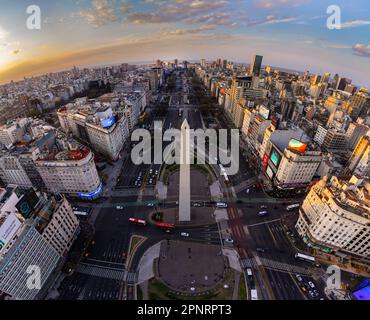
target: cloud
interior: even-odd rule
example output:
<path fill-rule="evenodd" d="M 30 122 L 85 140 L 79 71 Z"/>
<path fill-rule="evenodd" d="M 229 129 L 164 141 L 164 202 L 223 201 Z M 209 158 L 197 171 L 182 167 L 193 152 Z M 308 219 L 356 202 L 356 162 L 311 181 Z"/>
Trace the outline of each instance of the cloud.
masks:
<path fill-rule="evenodd" d="M 153 23 L 168 23 L 184 21 L 184 20 L 204 14 L 210 13 L 221 8 L 225 8 L 228 1 L 220 0 L 197 0 L 193 1 L 185 0 L 171 0 L 167 1 L 155 0 L 146 0 L 145 2 L 155 5 L 156 9 L 151 12 L 135 12 L 127 17 L 127 21 L 138 24 Z"/>
<path fill-rule="evenodd" d="M 179 36 L 193 34 L 198 34 L 203 32 L 206 31 L 214 30 L 217 26 L 215 25 L 204 25 L 198 28 L 188 29 L 178 29 L 174 31 L 165 32 L 161 33 L 165 36 Z"/>
<path fill-rule="evenodd" d="M 11 52 L 12 55 L 16 55 L 20 53 L 22 51 L 20 49 L 16 49 Z"/>
<path fill-rule="evenodd" d="M 343 29 L 348 28 L 352 28 L 365 26 L 369 26 L 370 24 L 370 20 L 350 20 L 352 21 L 348 21 L 341 24 L 341 28 Z"/>
<path fill-rule="evenodd" d="M 9 34 L 9 32 L 4 29 L 0 26 L 0 40 L 3 40 L 7 38 Z"/>
<path fill-rule="evenodd" d="M 354 55 L 364 57 L 369 57 L 370 59 L 370 45 L 360 44 L 360 43 L 353 46 L 352 51 Z"/>
<path fill-rule="evenodd" d="M 204 15 L 193 17 L 191 17 L 185 20 L 186 23 L 191 24 L 205 24 L 212 25 L 225 26 L 232 27 L 238 24 L 235 20 L 236 20 L 236 16 L 233 14 L 229 12 L 222 12 L 218 13 L 212 13 Z"/>
<path fill-rule="evenodd" d="M 91 2 L 92 8 L 88 10 L 83 10 L 78 12 L 77 14 L 86 20 L 90 24 L 97 28 L 118 20 L 118 18 L 115 13 L 114 5 L 113 1 L 105 0 L 92 0 Z M 121 4 L 124 5 L 124 3 Z"/>
<path fill-rule="evenodd" d="M 258 20 L 250 21 L 246 24 L 249 26 L 264 25 L 276 24 L 283 23 L 288 23 L 293 22 L 298 20 L 298 17 L 284 17 L 278 18 L 274 16 L 270 15 L 271 16 L 265 16 L 267 17 L 261 20 Z"/>
<path fill-rule="evenodd" d="M 310 2 L 310 0 L 256 0 L 254 1 L 256 6 L 263 9 L 268 9 L 279 8 L 285 6 L 294 6 L 294 7 L 302 5 L 306 3 Z"/>
<path fill-rule="evenodd" d="M 132 8 L 132 7 L 126 0 L 122 0 L 121 3 L 120 8 L 121 14 L 125 15 L 126 14 L 130 13 Z"/>

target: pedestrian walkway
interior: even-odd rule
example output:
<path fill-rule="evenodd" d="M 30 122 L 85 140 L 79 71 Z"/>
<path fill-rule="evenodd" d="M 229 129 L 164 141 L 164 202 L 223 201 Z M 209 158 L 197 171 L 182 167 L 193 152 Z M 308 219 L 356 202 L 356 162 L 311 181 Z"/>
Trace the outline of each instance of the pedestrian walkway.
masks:
<path fill-rule="evenodd" d="M 92 276 L 109 279 L 115 280 L 124 281 L 126 276 L 126 273 L 124 269 L 110 268 L 82 263 L 77 267 L 76 271 L 77 273 L 86 274 Z"/>

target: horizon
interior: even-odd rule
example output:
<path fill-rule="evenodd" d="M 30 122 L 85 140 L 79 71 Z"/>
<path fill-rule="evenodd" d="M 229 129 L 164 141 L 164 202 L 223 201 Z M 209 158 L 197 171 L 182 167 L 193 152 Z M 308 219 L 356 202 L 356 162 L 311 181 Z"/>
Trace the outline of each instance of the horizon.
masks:
<path fill-rule="evenodd" d="M 329 30 L 326 24 L 329 17 L 327 10 L 332 3 L 328 0 L 319 2 L 311 0 L 255 0 L 250 3 L 239 1 L 220 0 L 216 1 L 204 0 L 185 1 L 181 0 L 143 0 L 139 1 L 123 0 L 67 0 L 62 3 L 51 3 L 44 0 L 32 1 L 23 0 L 17 1 L 4 0 L 3 9 L 0 15 L 0 83 L 4 84 L 24 78 L 68 69 L 72 66 L 115 64 L 119 61 L 150 61 L 154 57 L 161 57 L 165 60 L 194 60 L 201 59 L 214 60 L 220 56 L 232 61 L 250 61 L 253 54 L 258 53 L 265 58 L 264 64 L 291 70 L 307 70 L 315 74 L 328 72 L 350 78 L 359 85 L 369 87 L 370 55 L 368 30 L 370 25 L 370 11 L 366 9 L 366 0 L 359 0 L 356 4 L 336 1 L 341 10 L 342 29 L 338 30 Z M 30 4 L 38 5 L 41 11 L 40 29 L 28 30 L 25 23 L 30 16 L 26 10 Z"/>

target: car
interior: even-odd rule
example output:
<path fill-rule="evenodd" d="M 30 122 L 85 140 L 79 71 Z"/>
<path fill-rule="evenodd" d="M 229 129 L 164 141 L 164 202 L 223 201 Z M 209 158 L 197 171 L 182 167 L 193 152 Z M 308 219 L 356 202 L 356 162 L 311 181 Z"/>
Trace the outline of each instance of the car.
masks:
<path fill-rule="evenodd" d="M 311 281 L 309 281 L 308 284 L 313 290 L 315 288 L 315 284 Z"/>
<path fill-rule="evenodd" d="M 183 232 L 181 234 L 182 237 L 189 237 L 190 236 L 189 233 Z"/>
<path fill-rule="evenodd" d="M 316 268 L 321 268 L 321 265 L 317 263 L 314 265 Z"/>
<path fill-rule="evenodd" d="M 203 205 L 199 203 L 195 203 L 194 202 L 193 207 L 200 207 Z"/>
<path fill-rule="evenodd" d="M 149 203 L 148 202 L 147 207 L 154 207 L 154 203 Z"/>
<path fill-rule="evenodd" d="M 155 173 L 156 176 L 160 175 L 159 174 L 159 170 L 156 170 Z"/>
<path fill-rule="evenodd" d="M 310 297 L 314 298 L 315 296 L 313 291 L 309 290 L 308 292 L 310 296 Z"/>
<path fill-rule="evenodd" d="M 264 253 L 266 252 L 266 249 L 262 248 L 257 248 L 257 250 L 256 248 L 257 252 Z"/>
<path fill-rule="evenodd" d="M 307 289 L 303 286 L 302 285 L 301 289 L 303 292 L 307 292 Z"/>
<path fill-rule="evenodd" d="M 219 208 L 226 208 L 229 206 L 225 203 L 216 203 L 216 207 Z"/>
<path fill-rule="evenodd" d="M 303 278 L 301 276 L 297 274 L 296 277 L 299 282 L 302 282 L 303 280 Z"/>
<path fill-rule="evenodd" d="M 250 189 L 247 189 L 246 192 L 248 195 L 250 193 Z"/>
<path fill-rule="evenodd" d="M 262 217 L 268 215 L 268 212 L 266 211 L 260 211 L 258 214 L 258 216 Z"/>
<path fill-rule="evenodd" d="M 265 205 L 263 205 L 259 208 L 263 209 L 267 209 L 267 206 Z"/>
<path fill-rule="evenodd" d="M 124 207 L 122 206 L 116 206 L 116 209 L 119 210 L 124 210 Z"/>
<path fill-rule="evenodd" d="M 230 238 L 226 238 L 224 241 L 226 242 L 224 243 L 233 244 L 234 244 L 234 240 Z"/>

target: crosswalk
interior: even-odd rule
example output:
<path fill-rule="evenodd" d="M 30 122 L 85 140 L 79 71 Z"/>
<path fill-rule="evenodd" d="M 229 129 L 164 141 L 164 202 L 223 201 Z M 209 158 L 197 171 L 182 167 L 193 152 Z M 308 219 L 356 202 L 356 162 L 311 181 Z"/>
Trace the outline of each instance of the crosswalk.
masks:
<path fill-rule="evenodd" d="M 92 276 L 98 277 L 115 280 L 121 281 L 125 281 L 126 273 L 124 269 L 110 268 L 87 264 L 86 263 L 82 263 L 77 267 L 76 272 L 83 274 L 86 274 Z"/>
<path fill-rule="evenodd" d="M 305 268 L 285 263 L 269 259 L 263 258 L 259 258 L 261 264 L 264 268 L 273 270 L 295 274 L 300 274 L 306 276 L 310 276 L 314 275 L 317 271 L 309 270 L 305 269 Z M 243 269 L 248 268 L 257 268 L 258 264 L 255 258 L 246 258 L 240 260 L 240 263 Z"/>
<path fill-rule="evenodd" d="M 124 269 L 113 268 L 109 267 L 105 267 L 84 263 L 82 263 L 77 267 L 76 272 L 96 277 L 104 278 L 113 280 L 122 281 L 126 281 L 127 283 L 132 285 L 138 283 L 138 272 L 128 272 Z"/>
<path fill-rule="evenodd" d="M 136 284 L 138 281 L 138 273 L 136 272 L 129 272 L 128 274 L 127 272 L 126 281 L 127 283 L 133 285 L 131 284 Z"/>

